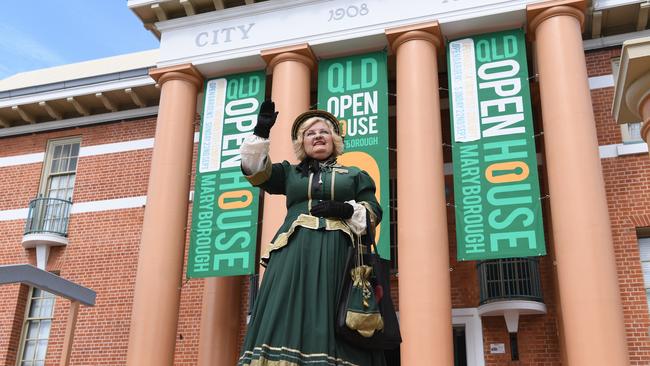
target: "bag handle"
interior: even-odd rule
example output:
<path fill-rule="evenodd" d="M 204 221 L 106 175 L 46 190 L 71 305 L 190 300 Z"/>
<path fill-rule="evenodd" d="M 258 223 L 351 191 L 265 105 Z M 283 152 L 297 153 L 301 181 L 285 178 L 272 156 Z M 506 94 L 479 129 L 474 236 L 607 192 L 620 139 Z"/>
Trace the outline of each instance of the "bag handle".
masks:
<path fill-rule="evenodd" d="M 356 257 L 355 261 L 357 266 L 363 265 L 363 254 L 361 246 L 362 244 L 369 248 L 370 248 L 370 253 L 373 254 L 378 255 L 375 240 L 375 227 L 372 223 L 370 219 L 370 213 L 368 208 L 366 208 L 366 234 L 362 235 L 355 235 L 355 242 L 353 243 L 353 247 L 356 253 Z"/>
<path fill-rule="evenodd" d="M 366 234 L 361 236 L 362 241 L 363 239 L 363 244 L 370 248 L 370 252 L 373 253 L 378 254 L 375 241 L 375 227 L 372 223 L 370 219 L 370 213 L 368 208 L 366 208 Z"/>

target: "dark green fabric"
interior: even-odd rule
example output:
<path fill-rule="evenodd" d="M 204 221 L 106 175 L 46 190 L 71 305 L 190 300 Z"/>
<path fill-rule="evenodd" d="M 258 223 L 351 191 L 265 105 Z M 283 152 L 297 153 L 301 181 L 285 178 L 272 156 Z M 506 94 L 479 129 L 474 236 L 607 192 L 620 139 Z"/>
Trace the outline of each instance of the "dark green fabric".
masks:
<path fill-rule="evenodd" d="M 290 245 L 272 253 L 250 321 L 250 325 L 243 346 L 243 354 L 238 365 L 247 365 L 261 356 L 268 360 L 285 360 L 301 365 L 319 366 L 332 365 L 384 366 L 385 362 L 383 352 L 358 349 L 336 338 L 334 327 L 339 289 L 342 279 L 346 258 L 349 239 L 344 233 L 337 231 L 314 230 L 299 228 L 292 237 Z M 285 347 L 288 350 L 280 351 L 262 346 Z"/>
<path fill-rule="evenodd" d="M 380 206 L 375 197 L 375 184 L 367 173 L 355 167 L 338 166 L 324 168 L 321 174 L 322 186 L 318 187 L 312 185 L 311 204 L 315 205 L 322 200 L 334 200 L 342 202 L 353 200 L 357 202 L 367 202 L 377 217 L 377 222 L 381 221 L 382 211 Z M 271 194 L 286 194 L 287 215 L 283 224 L 276 233 L 274 240 L 281 232 L 286 232 L 300 214 L 309 214 L 308 206 L 309 202 L 309 185 L 310 177 L 302 177 L 296 166 L 285 161 L 272 165 L 272 171 L 270 179 L 258 186 Z M 336 174 L 334 181 L 334 199 L 331 194 L 332 174 Z M 324 220 L 321 220 L 321 227 L 324 227 Z"/>
<path fill-rule="evenodd" d="M 385 366 L 383 351 L 370 351 L 354 347 L 336 337 L 334 329 L 338 297 L 351 238 L 342 231 L 324 231 L 324 219 L 320 219 L 320 228 L 316 230 L 300 227 L 290 237 L 287 245 L 271 252 L 269 260 L 252 314 L 238 365 L 266 365 L 268 361 L 284 361 L 301 366 L 333 366 L 337 365 L 354 366 Z M 333 199 L 341 202 L 351 200 L 367 202 L 377 217 L 381 219 L 381 209 L 376 200 L 374 183 L 367 173 L 352 167 L 335 166 L 323 168 L 320 179 L 322 184 L 312 185 L 311 204 L 332 199 L 332 174 L 336 174 Z M 299 214 L 309 214 L 309 182 L 319 182 L 318 177 L 304 177 L 294 166 L 285 161 L 279 164 L 273 164 L 271 178 L 259 186 L 271 194 L 286 194 L 288 213 L 277 234 L 286 232 Z"/>

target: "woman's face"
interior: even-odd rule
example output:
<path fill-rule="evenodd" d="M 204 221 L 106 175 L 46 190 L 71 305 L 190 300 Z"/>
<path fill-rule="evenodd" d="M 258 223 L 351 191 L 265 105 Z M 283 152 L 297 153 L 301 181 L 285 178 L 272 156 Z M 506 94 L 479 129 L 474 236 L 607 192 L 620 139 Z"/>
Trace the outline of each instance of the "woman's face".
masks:
<path fill-rule="evenodd" d="M 314 124 L 304 132 L 303 139 L 303 147 L 307 156 L 314 159 L 321 161 L 325 160 L 331 156 L 334 150 L 332 135 L 329 127 L 325 122 L 319 121 Z"/>

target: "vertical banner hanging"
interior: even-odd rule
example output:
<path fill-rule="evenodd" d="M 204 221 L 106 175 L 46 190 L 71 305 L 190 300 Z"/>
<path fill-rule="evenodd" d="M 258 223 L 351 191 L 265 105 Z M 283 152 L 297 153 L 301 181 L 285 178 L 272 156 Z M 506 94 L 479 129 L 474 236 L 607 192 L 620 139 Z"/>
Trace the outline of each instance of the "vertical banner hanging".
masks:
<path fill-rule="evenodd" d="M 459 39 L 448 44 L 448 67 L 452 138 L 453 170 L 457 239 L 457 260 L 477 260 L 516 257 L 537 256 L 546 254 L 544 238 L 534 134 L 533 128 L 524 33 L 519 29 Z"/>
<path fill-rule="evenodd" d="M 259 189 L 251 186 L 241 173 L 239 148 L 244 139 L 252 133 L 257 121 L 257 114 L 265 92 L 265 73 L 260 71 L 207 80 L 204 92 L 205 96 L 198 151 L 187 274 L 187 278 L 242 275 L 255 273 L 255 269 Z"/>
<path fill-rule="evenodd" d="M 377 246 L 380 257 L 390 259 L 390 219 L 389 196 L 388 112 L 386 55 L 385 51 L 320 61 L 318 71 L 318 108 L 327 110 L 338 118 L 344 135 L 345 153 L 337 159 L 340 164 L 357 167 L 368 172 L 376 184 L 376 196 L 383 210 L 382 224 L 377 229 Z"/>

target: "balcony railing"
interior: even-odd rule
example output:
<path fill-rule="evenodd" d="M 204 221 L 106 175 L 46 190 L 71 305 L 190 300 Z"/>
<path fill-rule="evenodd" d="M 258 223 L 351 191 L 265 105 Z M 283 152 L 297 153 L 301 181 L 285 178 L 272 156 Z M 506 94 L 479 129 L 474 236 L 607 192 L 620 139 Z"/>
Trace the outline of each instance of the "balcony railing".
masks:
<path fill-rule="evenodd" d="M 72 205 L 71 201 L 55 198 L 36 198 L 30 202 L 28 215 L 24 235 L 39 233 L 52 233 L 67 237 L 68 233 L 68 223 L 70 211 Z"/>
<path fill-rule="evenodd" d="M 480 289 L 480 305 L 499 300 L 528 300 L 532 301 L 543 302 L 539 271 L 538 258 L 511 258 L 509 259 L 503 259 L 482 261 L 478 263 L 478 270 Z"/>

